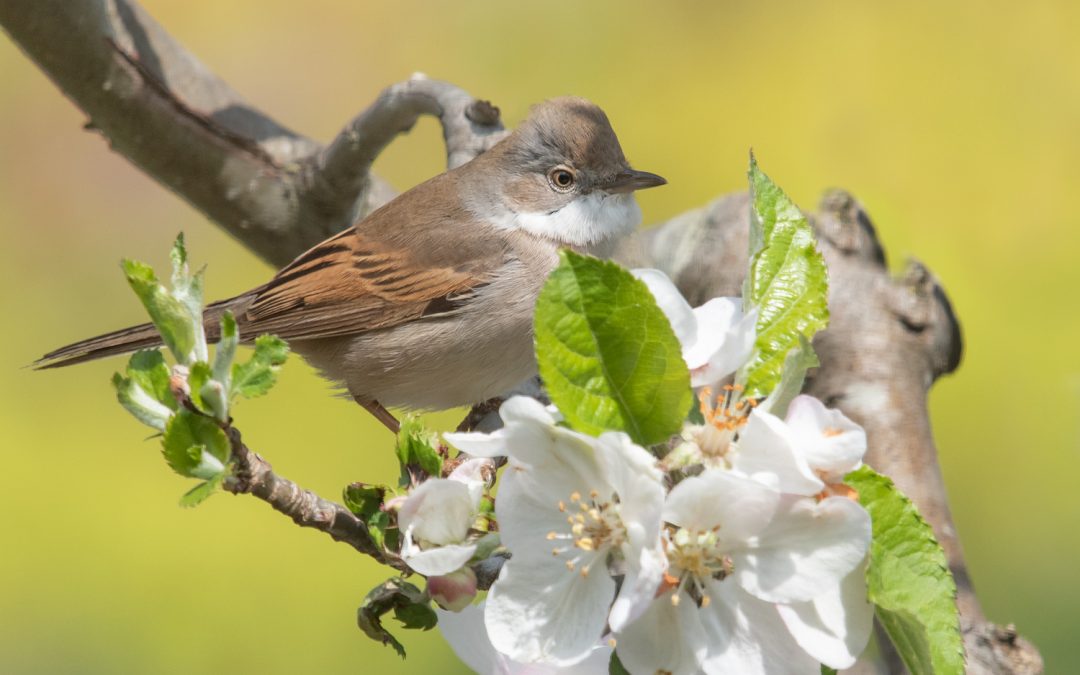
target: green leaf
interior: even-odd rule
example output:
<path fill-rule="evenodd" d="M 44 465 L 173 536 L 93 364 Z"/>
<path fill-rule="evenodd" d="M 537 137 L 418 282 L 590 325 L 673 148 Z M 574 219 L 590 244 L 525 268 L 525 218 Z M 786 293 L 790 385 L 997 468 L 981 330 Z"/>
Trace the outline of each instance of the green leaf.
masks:
<path fill-rule="evenodd" d="M 374 514 L 380 511 L 386 494 L 385 486 L 372 485 L 359 482 L 355 482 L 345 487 L 343 491 L 343 503 L 352 512 L 365 520 Z"/>
<path fill-rule="evenodd" d="M 208 357 L 205 335 L 202 324 L 203 287 L 204 269 L 192 276 L 189 271 L 187 251 L 185 246 L 183 232 L 179 232 L 170 254 L 172 265 L 172 295 L 186 307 L 194 325 L 194 358 L 205 361 Z"/>
<path fill-rule="evenodd" d="M 130 358 L 126 370 L 126 375 L 159 402 L 172 409 L 176 409 L 178 404 L 170 389 L 170 372 L 159 349 L 136 351 Z"/>
<path fill-rule="evenodd" d="M 115 373 L 112 382 L 117 394 L 117 401 L 136 418 L 141 422 L 160 431 L 164 431 L 169 419 L 173 413 L 172 409 L 159 402 L 154 396 L 149 393 L 132 378 L 123 376 L 119 373 Z"/>
<path fill-rule="evenodd" d="M 822 664 L 820 668 L 820 675 L 837 675 L 837 670 Z"/>
<path fill-rule="evenodd" d="M 195 359 L 194 351 L 196 344 L 195 323 L 187 306 L 167 291 L 159 282 L 152 268 L 140 262 L 125 259 L 121 266 L 130 285 L 143 304 L 164 342 L 179 363 L 188 364 Z"/>
<path fill-rule="evenodd" d="M 609 675 L 630 675 L 629 671 L 623 665 L 616 652 L 614 651 L 610 655 L 608 671 Z"/>
<path fill-rule="evenodd" d="M 200 504 L 212 495 L 222 483 L 227 475 L 227 472 L 223 472 L 206 481 L 200 483 L 183 495 L 179 502 L 180 507 L 191 508 Z"/>
<path fill-rule="evenodd" d="M 768 395 L 780 380 L 785 357 L 802 336 L 808 339 L 827 325 L 829 315 L 827 305 L 828 283 L 825 262 L 817 250 L 813 231 L 805 217 L 794 203 L 760 169 L 751 154 L 749 179 L 752 198 L 751 221 L 751 256 L 750 269 L 744 289 L 744 306 L 758 310 L 756 346 L 750 360 L 739 373 L 739 381 L 745 383 L 747 397 L 756 398 Z"/>
<path fill-rule="evenodd" d="M 286 361 L 289 349 L 285 341 L 273 335 L 261 335 L 255 341 L 255 349 L 250 359 L 245 363 L 237 363 L 232 366 L 231 377 L 232 381 L 231 392 L 233 396 L 238 395 L 250 398 L 261 396 L 268 392 L 276 382 L 276 371 Z"/>
<path fill-rule="evenodd" d="M 614 263 L 563 250 L 559 267 L 551 273 L 538 299 L 535 316 L 535 344 L 540 373 L 549 394 L 572 428 L 594 435 L 607 430 L 626 431 L 636 442 L 646 445 L 662 442 L 678 432 L 692 401 L 688 370 L 682 357 L 680 344 L 645 284 Z"/>
<path fill-rule="evenodd" d="M 438 617 L 434 610 L 427 604 L 410 604 L 402 606 L 395 607 L 394 612 L 395 618 L 401 622 L 404 628 L 411 629 L 429 630 L 437 625 Z"/>
<path fill-rule="evenodd" d="M 406 487 L 413 483 L 412 479 L 418 470 L 429 476 L 440 477 L 442 468 L 442 458 L 438 452 L 438 439 L 436 434 L 427 431 L 417 417 L 409 415 L 402 420 L 396 443 L 395 451 L 401 467 L 401 486 Z"/>
<path fill-rule="evenodd" d="M 209 412 L 202 400 L 201 392 L 203 388 L 212 378 L 212 373 L 208 363 L 201 361 L 197 361 L 190 366 L 187 380 L 189 387 L 191 400 L 197 407 L 205 412 Z"/>
<path fill-rule="evenodd" d="M 396 617 L 408 628 L 420 628 L 427 630 L 436 624 L 432 620 L 428 626 L 429 617 L 425 617 L 423 610 L 409 609 L 414 606 L 426 606 L 430 612 L 429 600 L 419 588 L 399 578 L 391 578 L 381 584 L 368 593 L 357 612 L 357 622 L 360 629 L 371 638 L 383 644 L 389 644 L 404 659 L 406 655 L 403 645 L 386 630 L 382 623 L 382 616 L 393 610 Z"/>
<path fill-rule="evenodd" d="M 184 409 L 173 416 L 166 426 L 163 441 L 163 454 L 168 464 L 178 473 L 185 476 L 208 480 L 222 473 L 229 459 L 230 447 L 227 435 L 212 419 Z"/>
<path fill-rule="evenodd" d="M 785 416 L 789 405 L 793 399 L 801 393 L 809 367 L 817 367 L 820 363 L 810 343 L 804 335 L 798 335 L 799 345 L 789 351 L 785 358 L 779 383 L 773 391 L 759 407 L 765 412 L 769 412 L 781 418 Z"/>
<path fill-rule="evenodd" d="M 958 675 L 964 673 L 964 653 L 957 608 L 955 603 L 956 587 L 943 552 L 931 529 L 908 498 L 901 493 L 889 479 L 865 466 L 845 476 L 845 481 L 858 492 L 860 502 L 871 515 L 873 534 L 867 578 L 869 599 L 875 606 L 876 614 L 912 675 Z"/>
<path fill-rule="evenodd" d="M 213 378 L 222 383 L 226 390 L 231 389 L 231 370 L 238 343 L 238 330 L 235 318 L 231 311 L 227 310 L 223 313 L 220 323 L 220 339 L 216 347 L 213 368 Z"/>

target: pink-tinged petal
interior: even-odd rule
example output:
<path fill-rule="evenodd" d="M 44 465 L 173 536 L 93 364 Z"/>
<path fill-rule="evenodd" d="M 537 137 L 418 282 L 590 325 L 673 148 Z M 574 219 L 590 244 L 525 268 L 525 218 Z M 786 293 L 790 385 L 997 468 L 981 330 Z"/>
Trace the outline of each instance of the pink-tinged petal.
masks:
<path fill-rule="evenodd" d="M 475 553 L 477 547 L 471 544 L 467 545 L 452 544 L 425 549 L 421 549 L 415 542 L 412 530 L 406 530 L 401 552 L 403 560 L 416 572 L 425 576 L 435 576 L 449 574 L 458 570 L 470 560 Z"/>
<path fill-rule="evenodd" d="M 781 492 L 808 496 L 820 493 L 826 486 L 814 473 L 808 463 L 798 451 L 791 433 L 782 420 L 767 412 L 756 410 L 750 414 L 746 425 L 741 432 L 733 459 L 733 467 L 737 472 L 773 487 Z"/>
<path fill-rule="evenodd" d="M 401 529 L 410 531 L 419 543 L 441 545 L 460 542 L 464 540 L 475 517 L 476 505 L 468 486 L 461 482 L 434 478 L 424 482 L 411 493 L 402 505 L 398 513 L 398 522 Z"/>
<path fill-rule="evenodd" d="M 461 611 L 470 605 L 477 594 L 477 576 L 470 567 L 462 567 L 449 574 L 428 577 L 426 588 L 428 595 L 442 608 L 457 612 Z"/>
<path fill-rule="evenodd" d="M 495 649 L 516 661 L 527 663 L 540 662 L 560 666 L 571 665 L 586 659 L 600 640 L 605 628 L 608 610 L 615 591 L 615 583 L 603 568 L 603 561 L 599 561 L 592 573 L 586 575 L 546 561 L 522 561 L 514 557 L 504 564 L 499 578 L 489 593 L 486 605 L 485 624 Z"/>
<path fill-rule="evenodd" d="M 867 553 L 871 534 L 869 513 L 857 503 L 844 497 L 830 497 L 818 503 L 808 498 L 787 498 L 781 505 L 769 526 L 751 547 L 732 553 L 735 569 L 735 578 L 745 590 L 765 601 L 786 603 L 808 601 L 838 586 L 841 580 L 862 562 Z"/>
<path fill-rule="evenodd" d="M 835 669 L 844 669 L 852 666 L 868 644 L 873 624 L 873 606 L 867 599 L 865 575 L 868 562 L 864 562 L 846 576 L 838 587 L 810 601 L 777 606 L 779 614 L 794 638 L 803 649 L 820 662 Z"/>
<path fill-rule="evenodd" d="M 607 620 L 612 631 L 618 632 L 645 612 L 655 600 L 656 592 L 660 586 L 668 566 L 666 556 L 660 547 L 652 549 L 642 549 L 635 560 L 626 560 L 627 568 L 618 596 L 612 606 Z"/>
<path fill-rule="evenodd" d="M 702 672 L 709 674 L 726 675 L 737 673 L 741 675 L 805 674 L 818 675 L 820 667 L 817 661 L 803 651 L 787 631 L 774 605 L 763 602 L 746 593 L 729 581 L 713 581 L 707 585 L 711 603 L 700 610 L 701 620 L 709 647 L 702 661 Z"/>
<path fill-rule="evenodd" d="M 763 484 L 727 471 L 710 469 L 699 475 L 685 479 L 673 488 L 669 494 L 663 510 L 663 519 L 681 528 L 700 531 L 711 530 L 719 525 L 718 536 L 728 544 L 741 543 L 764 530 L 773 517 L 780 499 L 779 493 Z"/>
<path fill-rule="evenodd" d="M 801 395 L 793 399 L 788 409 L 786 420 L 788 426 L 797 442 L 799 451 L 812 468 L 822 473 L 829 483 L 840 482 L 844 475 L 859 467 L 867 448 L 866 434 L 862 428 L 838 410 L 826 408 L 822 402 L 811 396 Z"/>
<path fill-rule="evenodd" d="M 708 640 L 699 617 L 699 610 L 688 595 L 680 591 L 680 602 L 676 605 L 672 605 L 670 592 L 657 597 L 642 615 L 617 635 L 615 650 L 626 669 L 632 673 L 648 673 L 667 672 L 673 675 L 690 675 L 700 672 L 700 663 L 708 647 Z"/>
<path fill-rule="evenodd" d="M 654 269 L 635 269 L 630 272 L 646 284 L 660 308 L 668 319 L 676 336 L 683 347 L 684 357 L 688 346 L 696 342 L 699 334 L 698 329 L 698 320 L 694 311 L 683 297 L 674 284 L 662 271 Z"/>

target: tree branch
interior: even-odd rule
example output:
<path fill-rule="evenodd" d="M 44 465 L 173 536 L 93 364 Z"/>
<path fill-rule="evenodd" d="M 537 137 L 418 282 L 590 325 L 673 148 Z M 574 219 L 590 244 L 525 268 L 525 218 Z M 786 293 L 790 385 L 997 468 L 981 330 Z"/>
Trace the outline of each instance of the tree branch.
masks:
<path fill-rule="evenodd" d="M 821 365 L 807 382 L 806 392 L 841 410 L 867 430 L 869 446 L 866 462 L 890 477 L 915 502 L 941 542 L 958 585 L 958 601 L 968 657 L 968 673 L 999 675 L 1042 672 L 1042 662 L 1037 650 L 1010 627 L 1003 630 L 986 620 L 971 582 L 949 508 L 929 422 L 927 394 L 934 381 L 958 367 L 962 348 L 960 328 L 943 288 L 922 264 L 911 260 L 902 279 L 890 278 L 883 250 L 869 216 L 853 196 L 838 189 L 825 194 L 817 214 L 811 216 L 830 275 L 830 325 L 813 340 Z M 717 296 L 739 296 L 747 264 L 749 211 L 749 196 L 742 193 L 720 198 L 705 207 L 677 217 L 648 232 L 622 254 L 623 260 L 638 266 L 650 263 L 668 273 L 693 306 Z M 892 661 L 887 672 L 904 672 L 898 661 Z"/>
<path fill-rule="evenodd" d="M 394 196 L 393 189 L 370 172 L 371 162 L 395 135 L 409 129 L 421 113 L 439 116 L 444 128 L 450 166 L 460 165 L 498 140 L 503 132 L 496 108 L 447 83 L 415 79 L 388 89 L 327 147 L 290 130 L 246 102 L 163 30 L 137 3 L 130 0 L 7 0 L 0 4 L 0 24 L 23 50 L 90 119 L 86 127 L 101 132 L 116 151 L 198 209 L 264 259 L 278 267 Z"/>
<path fill-rule="evenodd" d="M 270 464 L 243 443 L 240 433 L 235 427 L 230 426 L 225 429 L 230 440 L 235 469 L 224 485 L 224 489 L 234 494 L 250 494 L 266 502 L 277 511 L 289 517 L 299 526 L 313 528 L 326 533 L 336 541 L 346 543 L 358 551 L 403 572 L 408 569 L 398 557 L 387 553 L 373 540 L 365 523 L 344 506 L 321 497 L 289 480 L 275 474 Z"/>

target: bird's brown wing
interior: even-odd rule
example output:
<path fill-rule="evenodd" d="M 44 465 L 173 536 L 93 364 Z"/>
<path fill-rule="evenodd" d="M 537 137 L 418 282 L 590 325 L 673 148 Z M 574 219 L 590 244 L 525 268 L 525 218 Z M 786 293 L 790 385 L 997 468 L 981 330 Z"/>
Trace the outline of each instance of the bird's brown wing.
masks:
<path fill-rule="evenodd" d="M 411 237 L 383 237 L 365 234 L 365 228 L 350 229 L 312 248 L 281 271 L 270 282 L 255 291 L 240 314 L 241 332 L 251 335 L 271 332 L 285 339 L 320 338 L 360 333 L 451 312 L 463 305 L 479 287 L 488 283 L 504 261 L 507 250 L 496 241 L 483 247 L 460 238 L 460 221 L 453 226 L 438 229 L 422 228 Z"/>

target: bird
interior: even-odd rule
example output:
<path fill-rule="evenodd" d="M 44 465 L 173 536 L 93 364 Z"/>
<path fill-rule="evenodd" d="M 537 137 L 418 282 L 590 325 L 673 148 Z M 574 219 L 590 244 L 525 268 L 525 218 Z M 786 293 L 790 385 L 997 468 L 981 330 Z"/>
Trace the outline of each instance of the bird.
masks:
<path fill-rule="evenodd" d="M 260 334 L 275 334 L 394 432 L 399 425 L 388 409 L 437 410 L 477 404 L 494 398 L 537 374 L 533 345 L 533 309 L 548 274 L 557 266 L 562 247 L 606 258 L 642 220 L 634 192 L 667 183 L 660 175 L 631 168 L 606 114 L 598 105 L 579 97 L 559 97 L 534 105 L 525 120 L 501 141 L 471 161 L 416 185 L 341 232 L 305 251 L 262 286 L 207 306 L 202 319 L 209 342 L 219 340 L 221 315 L 228 309 L 235 316 L 242 342 L 251 342 Z M 153 324 L 143 324 L 80 341 L 52 351 L 35 361 L 35 368 L 55 368 L 161 345 Z"/>

